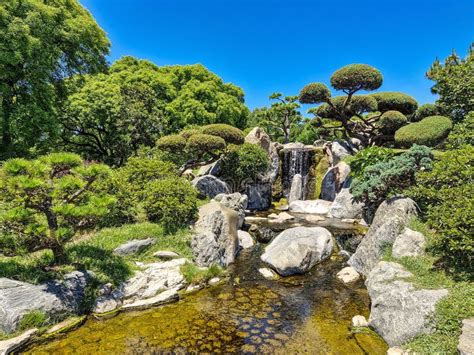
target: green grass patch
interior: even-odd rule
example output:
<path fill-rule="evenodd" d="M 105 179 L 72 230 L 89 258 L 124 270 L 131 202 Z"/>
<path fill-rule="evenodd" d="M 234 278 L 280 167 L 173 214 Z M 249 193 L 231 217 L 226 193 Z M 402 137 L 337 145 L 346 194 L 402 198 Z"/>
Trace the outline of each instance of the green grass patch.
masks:
<path fill-rule="evenodd" d="M 39 328 L 44 326 L 48 324 L 49 320 L 48 316 L 42 311 L 38 310 L 34 310 L 29 312 L 23 316 L 19 323 L 18 328 L 19 331 L 23 331 L 34 328 Z"/>
<path fill-rule="evenodd" d="M 191 263 L 187 263 L 182 266 L 180 270 L 183 275 L 188 283 L 193 284 L 199 284 L 205 282 L 214 277 L 216 277 L 222 274 L 224 270 L 220 266 L 216 265 L 212 265 L 208 268 L 201 268 Z"/>

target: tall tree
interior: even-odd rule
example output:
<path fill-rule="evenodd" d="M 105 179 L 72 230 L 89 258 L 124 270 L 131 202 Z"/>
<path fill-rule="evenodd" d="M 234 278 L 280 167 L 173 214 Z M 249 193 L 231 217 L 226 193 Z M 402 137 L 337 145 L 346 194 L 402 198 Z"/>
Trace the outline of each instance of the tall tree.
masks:
<path fill-rule="evenodd" d="M 434 86 L 431 89 L 432 93 L 440 95 L 436 103 L 440 108 L 443 114 L 449 115 L 455 122 L 462 121 L 469 112 L 474 110 L 474 42 L 470 47 L 466 58 L 461 58 L 454 52 L 446 58 L 443 65 L 437 58 L 426 74 L 427 78 L 435 82 Z"/>
<path fill-rule="evenodd" d="M 77 0 L 9 0 L 0 2 L 0 114 L 2 134 L 1 153 L 21 154 L 32 148 L 37 149 L 51 141 L 58 133 L 56 114 L 56 101 L 63 95 L 62 80 L 66 77 L 78 73 L 90 73 L 100 71 L 106 67 L 105 55 L 109 52 L 109 42 L 105 34 L 87 10 L 82 7 Z"/>

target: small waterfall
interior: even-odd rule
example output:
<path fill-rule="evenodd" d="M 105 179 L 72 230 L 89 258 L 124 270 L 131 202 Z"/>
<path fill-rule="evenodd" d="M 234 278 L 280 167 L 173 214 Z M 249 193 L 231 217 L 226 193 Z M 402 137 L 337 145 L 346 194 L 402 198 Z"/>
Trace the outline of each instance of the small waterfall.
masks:
<path fill-rule="evenodd" d="M 297 144 L 293 144 L 281 150 L 280 154 L 282 162 L 281 178 L 284 195 L 288 198 L 294 176 L 300 174 L 302 178 L 302 198 L 306 199 L 308 195 L 308 184 L 310 177 L 311 170 L 314 161 L 315 151 L 313 147 L 309 147 Z"/>

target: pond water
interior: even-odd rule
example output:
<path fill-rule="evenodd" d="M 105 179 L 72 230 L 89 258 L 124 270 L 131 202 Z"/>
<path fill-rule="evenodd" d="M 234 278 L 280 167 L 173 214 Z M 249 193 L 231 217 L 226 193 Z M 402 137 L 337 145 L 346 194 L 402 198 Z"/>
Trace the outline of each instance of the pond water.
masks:
<path fill-rule="evenodd" d="M 257 272 L 258 268 L 264 266 L 258 258 L 264 247 L 258 246 L 252 250 L 242 252 L 236 263 L 229 268 L 229 279 L 221 285 L 211 287 L 183 297 L 179 302 L 159 308 L 136 312 L 121 313 L 114 318 L 102 321 L 90 319 L 81 327 L 61 337 L 43 344 L 37 344 L 26 350 L 26 353 L 37 354 L 114 354 L 118 353 L 137 354 L 164 353 L 272 353 L 289 354 L 296 353 L 319 354 L 385 354 L 387 346 L 381 339 L 372 333 L 364 332 L 351 332 L 351 318 L 358 314 L 368 316 L 369 298 L 362 282 L 348 287 L 337 281 L 336 274 L 344 265 L 343 260 L 335 256 L 314 268 L 308 274 L 272 281 L 266 280 Z"/>

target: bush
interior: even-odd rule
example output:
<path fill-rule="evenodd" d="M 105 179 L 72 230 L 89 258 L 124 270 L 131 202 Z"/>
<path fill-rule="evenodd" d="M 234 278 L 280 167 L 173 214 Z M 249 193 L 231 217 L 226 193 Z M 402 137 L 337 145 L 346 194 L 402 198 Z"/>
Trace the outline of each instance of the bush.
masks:
<path fill-rule="evenodd" d="M 409 147 L 414 144 L 423 145 L 433 147 L 442 142 L 448 135 L 452 128 L 452 123 L 449 118 L 442 116 L 432 116 L 423 119 L 419 122 L 409 124 L 401 128 L 395 132 L 395 142 L 402 147 Z"/>
<path fill-rule="evenodd" d="M 215 136 L 220 137 L 228 144 L 244 144 L 244 137 L 243 132 L 239 129 L 229 125 L 225 124 L 210 124 L 212 125 L 202 126 L 202 133 Z"/>
<path fill-rule="evenodd" d="M 199 134 L 202 133 L 202 128 L 198 126 L 190 126 L 186 128 L 179 132 L 179 135 L 185 138 L 186 140 L 191 136 L 195 134 Z"/>
<path fill-rule="evenodd" d="M 307 85 L 300 91 L 299 95 L 299 99 L 300 103 L 305 104 L 314 104 L 326 101 L 332 96 L 327 86 L 321 83 L 312 83 Z"/>
<path fill-rule="evenodd" d="M 369 95 L 377 101 L 378 107 L 378 111 L 383 112 L 394 110 L 403 113 L 404 115 L 408 115 L 412 114 L 417 110 L 418 104 L 416 100 L 412 97 L 406 94 L 398 92 L 381 92 Z"/>
<path fill-rule="evenodd" d="M 168 135 L 170 136 L 165 136 L 160 138 L 157 142 L 157 148 L 158 148 L 164 151 L 171 152 L 175 152 L 184 150 L 186 146 L 186 138 L 180 135 Z"/>
<path fill-rule="evenodd" d="M 162 223 L 166 230 L 171 232 L 187 225 L 195 219 L 197 212 L 197 190 L 192 186 L 190 182 L 183 178 L 166 178 L 153 181 L 146 186 L 146 197 L 144 201 L 144 209 L 149 220 L 153 222 Z"/>
<path fill-rule="evenodd" d="M 382 133 L 389 135 L 393 134 L 400 128 L 406 124 L 408 120 L 405 115 L 398 111 L 390 110 L 383 113 L 378 124 L 378 126 Z"/>
<path fill-rule="evenodd" d="M 260 147 L 256 145 L 248 143 L 244 143 L 242 146 L 231 146 L 226 154 L 222 158 L 221 168 L 224 177 L 230 179 L 238 185 L 245 179 L 255 180 L 259 174 L 265 173 L 269 166 L 269 159 L 267 153 Z"/>
<path fill-rule="evenodd" d="M 465 118 L 463 121 L 455 125 L 453 129 L 450 133 L 448 137 L 446 142 L 446 146 L 450 149 L 456 149 L 466 144 L 474 145 L 474 111 L 471 111 Z"/>
<path fill-rule="evenodd" d="M 371 146 L 373 147 L 366 148 L 360 151 L 355 155 L 349 158 L 347 162 L 350 164 L 351 170 L 351 175 L 355 178 L 361 178 L 366 168 L 379 163 L 386 162 L 393 158 L 395 154 L 393 150 L 386 148 L 375 146 Z"/>
<path fill-rule="evenodd" d="M 223 138 L 217 136 L 205 134 L 195 134 L 190 137 L 187 142 L 186 150 L 193 153 L 198 156 L 202 156 L 206 154 L 217 154 L 224 150 L 226 146 L 226 143 Z"/>
<path fill-rule="evenodd" d="M 354 92 L 358 90 L 375 90 L 381 86 L 383 79 L 381 73 L 377 69 L 365 64 L 350 64 L 334 72 L 330 79 L 331 85 L 337 90 L 346 90 Z"/>
<path fill-rule="evenodd" d="M 474 221 L 472 217 L 474 213 L 474 147 L 469 144 L 459 149 L 445 152 L 439 160 L 435 162 L 431 171 L 419 172 L 416 177 L 416 185 L 406 191 L 419 205 L 429 226 L 437 230 L 439 237 L 435 239 L 434 244 L 435 250 L 448 261 L 450 265 L 473 269 L 474 241 L 472 235 L 474 228 Z"/>
<path fill-rule="evenodd" d="M 416 122 L 418 122 L 427 117 L 434 116 L 436 116 L 440 114 L 439 110 L 437 106 L 433 104 L 424 104 L 420 106 L 419 106 L 415 113 L 414 114 L 411 119 L 411 121 Z"/>

